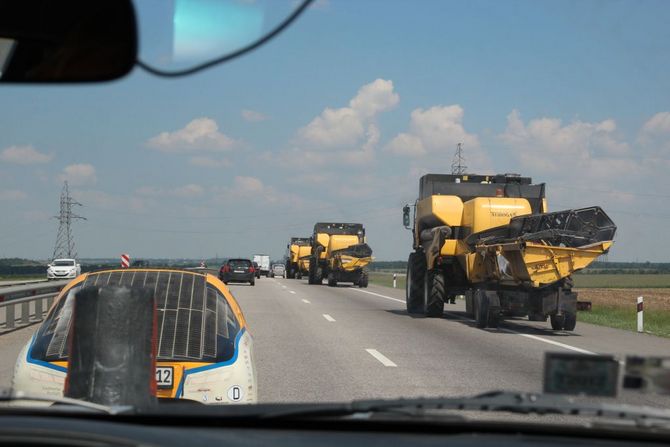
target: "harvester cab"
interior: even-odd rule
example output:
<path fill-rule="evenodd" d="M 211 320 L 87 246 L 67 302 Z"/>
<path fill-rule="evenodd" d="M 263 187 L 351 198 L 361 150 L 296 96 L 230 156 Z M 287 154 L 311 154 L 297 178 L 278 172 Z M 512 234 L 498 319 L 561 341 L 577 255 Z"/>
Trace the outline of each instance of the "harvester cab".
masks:
<path fill-rule="evenodd" d="M 363 288 L 368 286 L 368 271 L 367 266 L 372 260 L 372 249 L 367 245 L 364 226 L 358 223 L 316 223 L 314 228 L 309 266 L 309 284 L 321 284 L 323 279 L 327 277 L 329 286 L 336 286 L 338 282 L 350 282 Z"/>
<path fill-rule="evenodd" d="M 507 316 L 525 316 L 534 321 L 551 319 L 552 328 L 559 330 L 573 330 L 576 323 L 576 293 L 572 292 L 571 274 L 583 268 L 608 251 L 613 242 L 616 226 L 599 206 L 548 213 L 544 184 L 533 184 L 530 178 L 512 174 L 490 176 L 478 175 L 450 175 L 428 174 L 421 178 L 418 198 L 414 206 L 413 226 L 413 249 L 408 261 L 406 299 L 408 312 L 441 317 L 445 302 L 455 302 L 455 296 L 464 296 L 466 313 L 475 318 L 478 327 L 496 326 L 499 320 Z M 410 205 L 403 207 L 403 225 L 410 229 Z"/>
<path fill-rule="evenodd" d="M 303 275 L 307 275 L 309 271 L 309 260 L 311 253 L 311 239 L 308 237 L 292 237 L 287 245 L 286 266 L 286 277 L 292 279 L 301 279 Z"/>

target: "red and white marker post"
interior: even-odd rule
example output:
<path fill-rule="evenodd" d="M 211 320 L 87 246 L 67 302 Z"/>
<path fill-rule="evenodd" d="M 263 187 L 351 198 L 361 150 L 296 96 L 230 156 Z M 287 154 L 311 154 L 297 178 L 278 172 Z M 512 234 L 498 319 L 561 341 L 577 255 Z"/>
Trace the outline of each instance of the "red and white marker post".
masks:
<path fill-rule="evenodd" d="M 124 253 L 124 254 L 121 255 L 121 268 L 129 268 L 130 264 L 130 257 L 129 255 Z"/>

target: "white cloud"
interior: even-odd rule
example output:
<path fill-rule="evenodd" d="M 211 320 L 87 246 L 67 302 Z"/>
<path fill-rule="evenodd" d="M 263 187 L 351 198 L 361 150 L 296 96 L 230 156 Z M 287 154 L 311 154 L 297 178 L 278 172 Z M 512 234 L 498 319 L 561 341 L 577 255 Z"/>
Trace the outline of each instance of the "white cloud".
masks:
<path fill-rule="evenodd" d="M 28 145 L 26 146 L 11 146 L 0 152 L 0 161 L 17 164 L 25 164 L 23 165 L 31 164 L 48 163 L 53 159 L 53 155 L 40 152 L 36 150 L 33 146 Z"/>
<path fill-rule="evenodd" d="M 575 121 L 564 125 L 559 118 L 542 118 L 532 119 L 526 125 L 517 110 L 513 110 L 507 117 L 507 128 L 499 137 L 502 142 L 511 148 L 521 165 L 526 169 L 541 173 L 553 173 L 562 168 L 578 175 L 599 176 L 613 176 L 625 174 L 634 174 L 631 170 L 630 149 L 629 144 L 618 136 L 616 124 L 611 118 L 600 122 L 591 122 Z"/>
<path fill-rule="evenodd" d="M 77 186 L 91 185 L 97 183 L 96 170 L 91 164 L 74 164 L 65 167 L 62 172 L 58 177 L 58 181 L 68 181 L 72 186 Z"/>
<path fill-rule="evenodd" d="M 243 109 L 245 110 L 242 110 L 241 114 L 244 119 L 249 122 L 259 122 L 264 121 L 268 119 L 268 116 L 260 112 L 247 109 Z"/>
<path fill-rule="evenodd" d="M 649 134 L 670 134 L 670 112 L 659 112 L 649 119 L 643 126 L 642 132 Z"/>
<path fill-rule="evenodd" d="M 171 132 L 163 132 L 149 139 L 147 145 L 152 148 L 163 152 L 172 153 L 190 153 L 200 151 L 228 151 L 236 142 L 232 138 L 220 132 L 217 123 L 212 118 L 202 117 L 193 120 L 187 124 L 184 128 Z"/>
<path fill-rule="evenodd" d="M 204 194 L 204 189 L 202 186 L 195 184 L 189 184 L 173 188 L 163 188 L 151 186 L 145 186 L 137 189 L 136 193 L 141 196 L 152 197 L 168 197 L 191 198 L 200 196 Z"/>
<path fill-rule="evenodd" d="M 224 168 L 232 166 L 232 164 L 230 160 L 224 158 L 222 159 L 218 159 L 207 157 L 199 156 L 189 158 L 189 163 L 194 166 L 209 168 Z"/>
<path fill-rule="evenodd" d="M 212 198 L 215 202 L 224 203 L 229 203 L 243 201 L 247 201 L 252 198 L 254 202 L 293 207 L 301 207 L 303 204 L 303 199 L 295 194 L 284 192 L 280 192 L 275 188 L 265 184 L 258 178 L 250 176 L 236 176 L 233 180 L 233 184 L 229 186 L 218 186 L 211 188 Z"/>
<path fill-rule="evenodd" d="M 0 190 L 0 201 L 13 201 L 22 200 L 27 198 L 27 194 L 23 191 L 19 190 Z"/>
<path fill-rule="evenodd" d="M 353 165 L 365 164 L 374 159 L 375 149 L 379 141 L 380 134 L 376 121 L 378 115 L 395 107 L 399 101 L 399 95 L 395 93 L 392 81 L 380 79 L 376 80 L 361 87 L 356 94 L 349 102 L 349 106 L 340 108 L 327 108 L 304 127 L 298 130 L 294 147 L 282 153 L 279 158 L 283 163 L 295 166 L 310 167 L 333 163 Z"/>
<path fill-rule="evenodd" d="M 387 145 L 386 149 L 396 154 L 414 156 L 420 156 L 432 152 L 446 152 L 451 154 L 459 142 L 470 150 L 479 148 L 480 144 L 477 135 L 468 133 L 463 126 L 464 109 L 459 105 L 451 105 L 449 106 L 434 106 L 428 109 L 417 108 L 411 114 L 409 132 L 399 134 Z"/>

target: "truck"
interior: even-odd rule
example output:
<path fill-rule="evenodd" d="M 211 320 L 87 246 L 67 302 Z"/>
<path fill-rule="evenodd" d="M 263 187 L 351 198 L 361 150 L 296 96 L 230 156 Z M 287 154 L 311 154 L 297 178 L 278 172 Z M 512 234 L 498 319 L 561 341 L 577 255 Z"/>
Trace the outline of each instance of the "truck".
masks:
<path fill-rule="evenodd" d="M 253 262 L 256 262 L 258 266 L 260 271 L 260 275 L 264 275 L 264 276 L 268 277 L 270 269 L 270 256 L 266 254 L 253 254 Z"/>
<path fill-rule="evenodd" d="M 372 260 L 372 250 L 366 242 L 365 228 L 359 223 L 333 223 L 319 222 L 315 224 L 311 241 L 311 253 L 309 261 L 308 284 L 321 284 L 325 277 L 328 281 L 328 286 L 333 287 L 337 286 L 338 282 L 350 282 L 361 288 L 366 288 L 368 284 L 368 265 Z"/>
<path fill-rule="evenodd" d="M 311 241 L 309 237 L 291 237 L 287 247 L 287 251 L 285 264 L 286 278 L 293 279 L 301 279 L 303 275 L 308 275 L 309 271 L 309 258 L 311 254 Z"/>
<path fill-rule="evenodd" d="M 489 175 L 447 174 L 426 174 L 419 179 L 419 196 L 414 205 L 413 223 L 410 204 L 403 207 L 403 224 L 413 234 L 413 249 L 408 258 L 406 288 L 406 305 L 408 313 L 434 317 L 442 316 L 445 303 L 455 303 L 456 297 L 465 297 L 465 314 L 474 319 L 478 328 L 495 327 L 505 317 L 526 317 L 532 321 L 550 321 L 553 330 L 573 331 L 576 325 L 577 295 L 573 290 L 572 274 L 586 267 L 597 258 L 607 253 L 614 241 L 616 226 L 599 206 L 548 212 L 544 183 L 533 184 L 531 178 L 513 174 Z"/>

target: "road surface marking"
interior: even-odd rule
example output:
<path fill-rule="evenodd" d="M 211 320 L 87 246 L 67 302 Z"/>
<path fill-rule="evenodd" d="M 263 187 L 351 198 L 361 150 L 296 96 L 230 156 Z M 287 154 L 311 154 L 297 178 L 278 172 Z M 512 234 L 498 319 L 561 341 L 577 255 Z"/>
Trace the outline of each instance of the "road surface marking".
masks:
<path fill-rule="evenodd" d="M 380 362 L 385 366 L 390 367 L 397 367 L 397 364 L 396 364 L 385 356 L 376 350 L 374 349 L 366 349 L 366 351 Z"/>
<path fill-rule="evenodd" d="M 537 336 L 529 334 L 522 333 L 508 329 L 504 328 L 498 328 L 502 331 L 510 333 L 515 334 L 528 338 L 546 343 L 584 354 L 591 355 L 596 355 L 596 353 L 583 349 L 577 347 L 562 343 L 547 339 Z"/>
<path fill-rule="evenodd" d="M 307 303 L 305 304 L 310 304 L 311 303 L 310 301 L 306 299 L 302 299 L 302 302 Z"/>
<path fill-rule="evenodd" d="M 402 300 L 390 297 L 376 293 L 364 290 L 354 288 L 350 288 L 349 290 L 353 290 L 359 292 L 368 294 L 383 298 L 394 301 L 399 302 L 404 304 L 406 300 Z"/>
<path fill-rule="evenodd" d="M 294 294 L 296 294 L 296 292 L 292 290 L 289 290 L 289 293 Z"/>
<path fill-rule="evenodd" d="M 285 289 L 288 287 L 285 285 L 280 286 Z"/>
<path fill-rule="evenodd" d="M 325 319 L 330 322 L 334 322 L 336 321 L 333 317 L 328 314 L 322 314 Z"/>
<path fill-rule="evenodd" d="M 499 330 L 513 334 L 519 335 L 531 339 L 553 345 L 561 347 L 565 349 L 589 355 L 596 355 L 596 353 L 580 348 L 533 335 L 519 332 L 505 328 L 499 328 Z M 398 302 L 405 303 L 405 301 L 380 294 L 368 291 L 353 288 L 349 290 L 354 290 L 360 292 L 391 300 Z M 448 315 L 463 320 L 472 320 L 468 318 L 449 312 L 444 312 Z"/>

